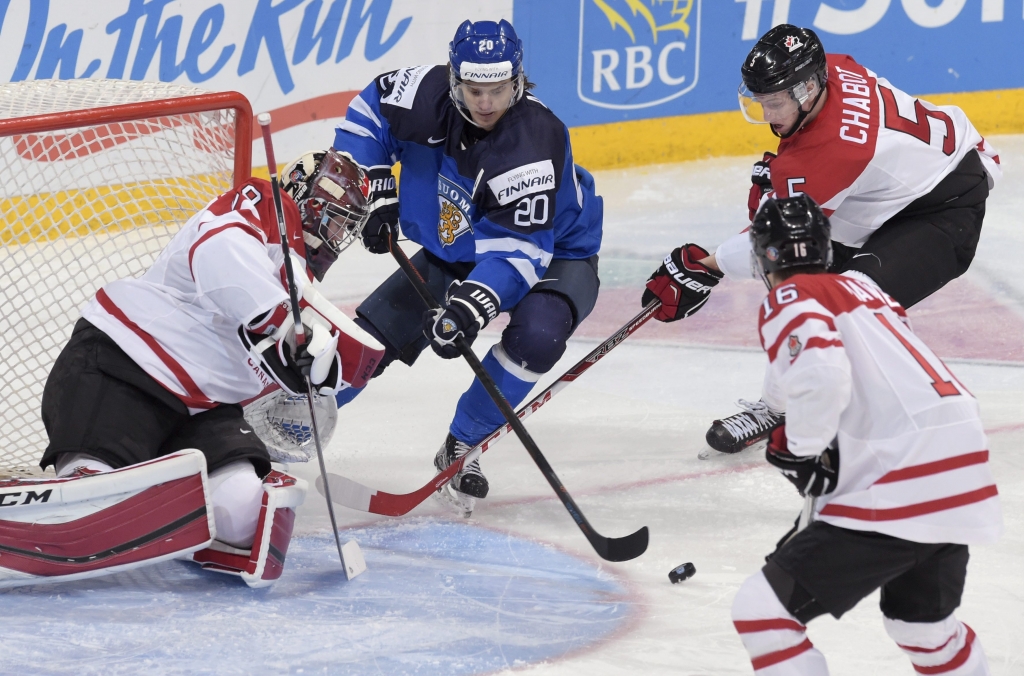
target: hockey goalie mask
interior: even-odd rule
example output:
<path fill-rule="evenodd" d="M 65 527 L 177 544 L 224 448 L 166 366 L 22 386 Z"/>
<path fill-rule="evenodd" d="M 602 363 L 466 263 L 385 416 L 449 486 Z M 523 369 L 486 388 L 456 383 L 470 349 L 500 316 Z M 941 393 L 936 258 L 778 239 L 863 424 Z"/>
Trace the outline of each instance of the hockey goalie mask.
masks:
<path fill-rule="evenodd" d="M 325 152 L 308 152 L 287 166 L 282 174 L 281 187 L 295 200 L 301 215 L 307 262 L 317 280 L 321 280 L 340 253 L 358 238 L 368 216 L 367 202 L 369 183 L 366 175 L 348 154 L 329 149 Z"/>

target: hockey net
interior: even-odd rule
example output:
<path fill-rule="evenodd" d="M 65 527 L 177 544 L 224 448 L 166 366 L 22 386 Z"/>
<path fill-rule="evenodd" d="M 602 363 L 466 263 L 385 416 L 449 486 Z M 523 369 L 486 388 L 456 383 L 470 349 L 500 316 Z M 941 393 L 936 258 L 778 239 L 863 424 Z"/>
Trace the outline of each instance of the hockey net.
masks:
<path fill-rule="evenodd" d="M 0 386 L 4 402 L 0 414 L 0 475 L 35 473 L 47 439 L 40 415 L 40 403 L 48 371 L 69 337 L 83 305 L 107 282 L 143 273 L 184 222 L 213 198 L 250 176 L 252 113 L 246 97 L 234 92 L 211 93 L 195 88 L 163 83 L 104 80 L 48 81 L 0 83 L 0 346 Z"/>

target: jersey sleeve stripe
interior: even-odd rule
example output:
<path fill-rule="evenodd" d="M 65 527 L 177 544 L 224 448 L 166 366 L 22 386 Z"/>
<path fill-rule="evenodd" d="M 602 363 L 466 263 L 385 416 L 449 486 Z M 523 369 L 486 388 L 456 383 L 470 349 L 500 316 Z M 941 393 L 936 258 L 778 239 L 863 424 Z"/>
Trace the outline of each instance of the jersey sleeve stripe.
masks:
<path fill-rule="evenodd" d="M 190 408 L 210 409 L 219 405 L 207 398 L 182 366 L 158 343 L 154 337 L 140 327 L 133 321 L 111 300 L 102 287 L 97 293 L 96 298 L 103 309 L 123 324 L 139 337 L 165 365 L 177 379 L 187 394 L 183 395 L 172 390 L 161 384 Z"/>
<path fill-rule="evenodd" d="M 539 279 L 536 269 L 533 263 L 526 259 L 514 258 L 507 258 L 507 262 L 513 266 L 531 288 L 538 283 Z"/>
<path fill-rule="evenodd" d="M 377 138 L 372 132 L 364 127 L 354 123 L 346 119 L 342 119 L 338 124 L 338 129 L 360 136 L 375 139 Z"/>
<path fill-rule="evenodd" d="M 809 321 L 816 320 L 822 321 L 831 331 L 836 332 L 836 328 L 833 317 L 823 314 L 815 312 L 806 312 L 800 314 L 796 317 L 788 322 L 778 334 L 776 340 L 768 350 L 769 360 L 774 361 L 779 350 L 790 334 L 805 323 Z"/>
<path fill-rule="evenodd" d="M 804 347 L 804 351 L 811 349 L 822 349 L 830 347 L 837 347 L 842 348 L 844 343 L 839 339 L 829 339 L 816 336 L 809 339 Z"/>
<path fill-rule="evenodd" d="M 349 102 L 349 109 L 359 113 L 373 122 L 377 128 L 383 128 L 380 120 L 367 103 L 358 94 Z"/>
<path fill-rule="evenodd" d="M 875 509 L 856 507 L 832 503 L 826 505 L 819 513 L 823 516 L 848 518 L 860 521 L 876 522 L 906 519 L 956 508 L 980 502 L 998 495 L 998 488 L 993 484 L 975 490 L 939 499 L 899 507 Z"/>
<path fill-rule="evenodd" d="M 262 244 L 266 244 L 265 243 L 260 233 L 255 232 L 251 229 L 240 223 L 235 222 L 220 226 L 205 233 L 189 248 L 188 259 L 189 268 L 193 281 L 195 281 L 194 273 L 192 269 L 193 265 L 193 259 L 196 249 L 203 243 L 210 238 L 223 231 L 232 228 L 237 228 L 256 239 Z"/>
<path fill-rule="evenodd" d="M 942 473 L 978 464 L 985 464 L 989 458 L 989 450 L 983 450 L 951 457 L 940 460 L 912 466 L 891 471 L 875 481 L 874 485 L 898 482 Z"/>
<path fill-rule="evenodd" d="M 530 242 L 513 238 L 496 238 L 494 239 L 484 239 L 476 241 L 476 255 L 491 252 L 520 252 L 533 259 L 540 261 L 541 265 L 545 267 L 549 266 L 553 256 L 551 252 L 545 251 L 538 246 Z"/>

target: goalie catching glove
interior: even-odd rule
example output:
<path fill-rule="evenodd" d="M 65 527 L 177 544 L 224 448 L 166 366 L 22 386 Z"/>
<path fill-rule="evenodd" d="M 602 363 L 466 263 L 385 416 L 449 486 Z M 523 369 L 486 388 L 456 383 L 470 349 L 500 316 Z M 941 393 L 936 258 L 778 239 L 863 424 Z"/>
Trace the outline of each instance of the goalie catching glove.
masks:
<path fill-rule="evenodd" d="M 803 497 L 811 496 L 818 497 L 833 492 L 837 486 L 840 463 L 838 444 L 835 439 L 819 456 L 797 456 L 789 452 L 785 425 L 781 425 L 772 432 L 766 450 L 766 461 L 779 470 L 782 475 L 794 485 Z"/>
<path fill-rule="evenodd" d="M 646 306 L 657 298 L 663 304 L 653 316 L 659 321 L 670 322 L 685 318 L 697 312 L 706 302 L 712 289 L 724 275 L 698 262 L 711 255 L 705 250 L 694 244 L 686 244 L 671 252 L 665 259 L 663 263 L 650 277 L 642 298 L 642 306 Z"/>
<path fill-rule="evenodd" d="M 480 331 L 499 314 L 500 301 L 495 293 L 485 285 L 469 280 L 463 282 L 457 280 L 450 285 L 446 295 L 447 308 L 439 308 L 427 311 L 423 318 L 423 333 L 430 340 L 433 351 L 444 359 L 452 359 L 460 355 L 455 343 L 456 338 L 462 334 L 470 345 Z"/>

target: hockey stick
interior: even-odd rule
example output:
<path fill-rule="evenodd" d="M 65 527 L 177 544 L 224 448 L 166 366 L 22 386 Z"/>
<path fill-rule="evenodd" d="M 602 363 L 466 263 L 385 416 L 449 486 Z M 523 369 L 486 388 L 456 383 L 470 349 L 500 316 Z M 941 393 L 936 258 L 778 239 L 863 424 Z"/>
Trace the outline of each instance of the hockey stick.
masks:
<path fill-rule="evenodd" d="M 646 526 L 631 534 L 620 538 L 608 538 L 596 532 L 582 513 L 520 420 L 464 337 L 460 334 L 454 340 L 456 346 L 504 417 L 524 446 L 567 510 L 599 556 L 609 561 L 626 561 L 642 555 L 648 546 L 649 532 Z M 440 304 L 432 295 L 425 282 L 402 249 L 394 243 L 394 237 L 388 237 L 389 249 L 404 273 L 429 309 L 440 309 Z"/>
<path fill-rule="evenodd" d="M 420 489 L 406 494 L 394 494 L 370 488 L 341 475 L 328 473 L 328 480 L 337 504 L 357 510 L 388 516 L 400 516 L 405 515 L 450 481 L 453 476 L 467 463 L 471 462 L 490 449 L 513 430 L 511 425 L 506 423 L 494 431 L 465 455 L 457 459 L 444 471 L 436 475 Z M 599 345 L 532 400 L 517 411 L 516 415 L 521 420 L 535 412 L 571 382 L 575 380 L 648 321 L 662 304 L 656 299 L 611 336 Z M 317 487 L 323 492 L 322 485 L 318 482 Z"/>
<path fill-rule="evenodd" d="M 298 294 L 290 252 L 281 195 L 277 177 L 277 169 L 270 129 L 271 117 L 269 113 L 262 113 L 257 116 L 257 121 L 261 128 L 266 154 L 278 229 L 280 235 L 289 296 L 291 304 L 297 350 L 306 344 L 305 330 L 302 323 Z M 359 573 L 346 565 L 326 476 L 327 475 L 315 410 L 313 385 L 308 373 L 305 378 L 311 425 L 311 432 L 314 440 L 321 478 L 324 483 L 324 494 L 341 565 L 350 579 Z"/>

